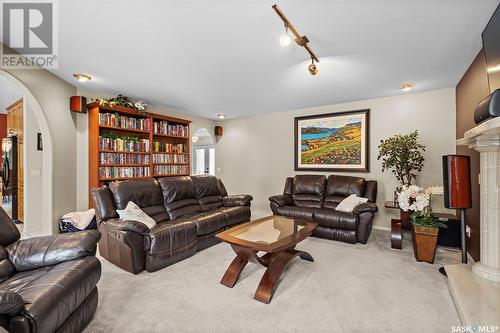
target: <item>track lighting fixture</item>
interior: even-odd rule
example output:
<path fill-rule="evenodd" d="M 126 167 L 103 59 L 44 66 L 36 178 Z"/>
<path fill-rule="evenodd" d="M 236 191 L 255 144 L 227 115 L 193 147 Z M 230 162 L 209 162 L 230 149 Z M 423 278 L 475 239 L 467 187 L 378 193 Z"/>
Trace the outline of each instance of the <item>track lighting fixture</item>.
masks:
<path fill-rule="evenodd" d="M 315 63 L 314 62 L 314 58 L 311 58 L 311 63 L 308 67 L 308 69 L 311 75 L 316 75 L 318 71 L 318 69 Z"/>
<path fill-rule="evenodd" d="M 287 46 L 291 44 L 291 38 L 288 33 L 289 30 L 296 37 L 295 41 L 299 46 L 304 47 L 311 57 L 312 61 L 312 64 L 308 66 L 308 70 L 312 75 L 316 75 L 318 71 L 317 66 L 314 62 L 318 63 L 319 59 L 312 50 L 308 44 L 310 42 L 306 36 L 301 36 L 295 28 L 289 21 L 281 10 L 277 4 L 271 6 L 280 18 L 281 18 L 285 25 L 285 33 L 282 34 L 280 38 L 280 44 L 283 46 Z"/>

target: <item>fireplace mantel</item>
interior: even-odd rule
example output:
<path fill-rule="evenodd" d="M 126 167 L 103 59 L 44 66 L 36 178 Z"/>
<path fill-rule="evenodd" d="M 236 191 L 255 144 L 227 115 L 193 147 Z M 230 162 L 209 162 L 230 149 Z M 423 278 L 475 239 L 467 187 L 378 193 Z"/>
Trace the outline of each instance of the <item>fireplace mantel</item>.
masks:
<path fill-rule="evenodd" d="M 480 189 L 480 261 L 471 265 L 461 264 L 445 266 L 451 293 L 462 321 L 465 325 L 493 325 L 500 326 L 500 193 L 499 189 L 500 181 L 500 116 L 486 121 L 464 133 L 464 138 L 457 140 L 457 146 L 465 146 L 477 150 L 480 154 L 480 175 L 479 179 Z"/>

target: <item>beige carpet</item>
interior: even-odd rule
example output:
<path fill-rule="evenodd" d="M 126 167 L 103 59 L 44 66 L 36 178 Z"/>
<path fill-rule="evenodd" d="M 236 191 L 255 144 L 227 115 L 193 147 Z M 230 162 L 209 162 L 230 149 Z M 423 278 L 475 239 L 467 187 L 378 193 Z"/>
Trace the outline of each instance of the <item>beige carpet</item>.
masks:
<path fill-rule="evenodd" d="M 220 244 L 200 252 L 188 259 L 155 273 L 143 272 L 137 275 L 130 274 L 102 259 L 103 273 L 99 285 L 99 307 L 86 332 L 366 332 L 450 332 L 451 326 L 460 324 L 459 319 L 448 289 L 446 279 L 438 271 L 441 262 L 453 263 L 459 261 L 459 253 L 439 250 L 436 264 L 417 263 L 413 257 L 411 243 L 406 242 L 404 251 L 391 250 L 389 246 L 389 231 L 374 230 L 368 245 L 353 245 L 310 237 L 296 247 L 307 251 L 316 259 L 313 263 L 296 258 L 288 267 L 271 303 L 267 305 L 253 300 L 253 295 L 265 268 L 249 263 L 235 287 L 231 289 L 219 284 L 220 278 L 235 255 L 228 244 Z"/>

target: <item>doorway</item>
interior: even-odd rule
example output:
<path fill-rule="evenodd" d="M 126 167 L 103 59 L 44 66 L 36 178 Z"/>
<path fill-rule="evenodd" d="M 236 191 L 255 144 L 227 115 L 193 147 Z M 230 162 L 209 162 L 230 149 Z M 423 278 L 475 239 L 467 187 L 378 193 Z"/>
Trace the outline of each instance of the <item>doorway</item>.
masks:
<path fill-rule="evenodd" d="M 192 175 L 201 175 L 205 174 L 210 175 L 215 175 L 215 147 L 213 138 L 210 134 L 207 129 L 203 128 L 196 130 L 191 137 L 193 150 L 193 159 L 192 168 L 193 166 Z"/>
<path fill-rule="evenodd" d="M 43 195 L 42 178 L 44 154 L 42 150 L 41 131 L 30 103 L 25 99 L 24 92 L 5 76 L 0 75 L 0 143 L 2 148 L 1 155 L 0 184 L 1 206 L 17 225 L 23 237 L 28 237 L 42 232 L 44 222 L 40 218 L 43 214 Z"/>

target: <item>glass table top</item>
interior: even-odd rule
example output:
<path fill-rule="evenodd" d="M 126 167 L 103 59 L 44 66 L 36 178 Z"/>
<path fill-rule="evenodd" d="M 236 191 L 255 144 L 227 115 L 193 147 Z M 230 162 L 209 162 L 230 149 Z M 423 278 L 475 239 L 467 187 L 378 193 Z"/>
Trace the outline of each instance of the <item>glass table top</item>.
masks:
<path fill-rule="evenodd" d="M 304 224 L 285 217 L 277 216 L 271 217 L 261 221 L 257 221 L 241 228 L 237 228 L 233 231 L 229 230 L 227 234 L 228 236 L 237 238 L 249 242 L 268 245 L 293 235 L 297 233 L 305 227 Z"/>

